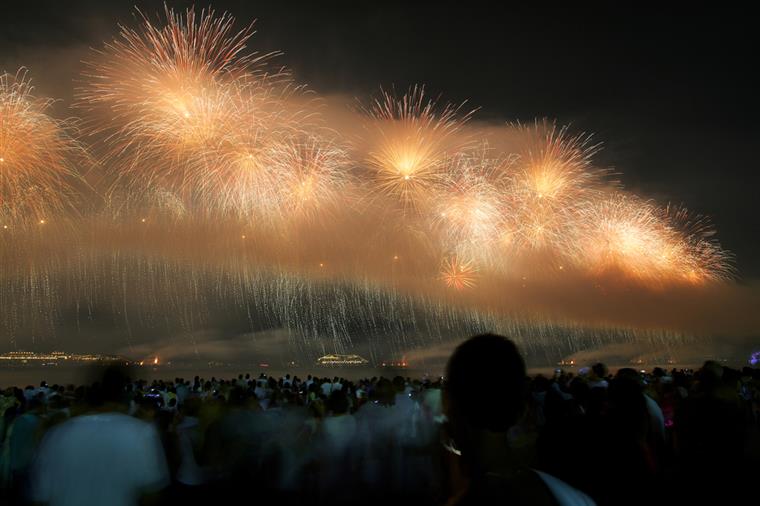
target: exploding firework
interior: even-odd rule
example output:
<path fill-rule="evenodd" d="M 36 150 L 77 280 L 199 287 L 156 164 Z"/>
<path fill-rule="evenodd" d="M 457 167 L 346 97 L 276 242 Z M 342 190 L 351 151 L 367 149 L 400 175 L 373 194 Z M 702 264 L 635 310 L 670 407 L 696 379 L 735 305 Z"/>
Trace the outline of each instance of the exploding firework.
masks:
<path fill-rule="evenodd" d="M 651 203 L 619 193 L 613 197 L 591 205 L 588 210 L 589 215 L 584 222 L 590 229 L 585 238 L 585 253 L 582 262 L 589 262 L 601 270 L 617 268 L 635 277 L 649 280 L 661 272 L 672 259 L 674 245 L 670 241 L 669 234 L 663 235 L 663 227 L 655 208 Z"/>
<path fill-rule="evenodd" d="M 702 221 L 692 221 L 685 210 L 677 208 L 660 209 L 652 203 L 632 196 L 618 193 L 589 205 L 584 212 L 583 233 L 579 246 L 582 250 L 581 262 L 595 270 L 602 271 L 613 268 L 631 277 L 651 283 L 683 282 L 700 283 L 711 280 L 724 279 L 730 275 L 726 254 L 710 239 L 711 231 Z"/>
<path fill-rule="evenodd" d="M 305 140 L 286 143 L 273 157 L 275 159 L 285 180 L 280 186 L 282 190 L 283 213 L 288 216 L 310 220 L 314 220 L 329 207 L 350 205 L 350 196 L 344 191 L 351 180 L 348 170 L 349 162 L 347 152 L 338 145 L 328 140 L 313 136 Z"/>
<path fill-rule="evenodd" d="M 446 247 L 470 258 L 477 258 L 482 262 L 493 259 L 494 254 L 500 257 L 504 254 L 500 247 L 501 238 L 506 234 L 506 217 L 510 210 L 510 195 L 500 191 L 499 183 L 511 169 L 511 159 L 491 158 L 491 151 L 484 145 L 479 151 L 461 153 L 447 163 L 448 169 L 444 179 L 437 187 L 434 208 L 434 223 L 443 235 Z"/>
<path fill-rule="evenodd" d="M 460 151 L 466 144 L 466 140 L 459 132 L 472 113 L 460 114 L 461 106 L 457 107 L 449 104 L 439 108 L 436 100 L 428 100 L 422 87 L 414 87 L 400 99 L 390 93 L 382 93 L 380 98 L 376 99 L 368 110 L 369 120 L 366 126 L 368 134 L 367 162 L 374 171 L 375 180 L 379 193 L 389 195 L 401 202 L 404 207 L 416 207 L 427 205 L 431 190 L 439 183 L 444 175 L 446 158 Z"/>
<path fill-rule="evenodd" d="M 706 217 L 692 215 L 685 207 L 668 205 L 662 212 L 663 218 L 667 223 L 673 234 L 682 245 L 684 253 L 676 265 L 674 272 L 689 283 L 700 284 L 709 281 L 724 281 L 732 279 L 735 274 L 732 264 L 733 256 L 722 249 L 714 237 L 716 232 Z"/>
<path fill-rule="evenodd" d="M 601 173 L 593 168 L 591 160 L 599 146 L 591 144 L 591 137 L 583 134 L 571 135 L 565 126 L 560 128 L 543 120 L 529 127 L 518 125 L 514 127 L 528 139 L 519 154 L 514 176 L 509 182 L 508 192 L 514 200 L 511 222 L 515 231 L 515 244 L 524 249 L 533 250 L 547 248 L 568 249 L 567 241 L 573 237 L 572 230 L 578 220 L 577 210 L 582 203 L 595 198 L 600 194 Z"/>
<path fill-rule="evenodd" d="M 198 198 L 204 211 L 222 218 L 259 219 L 270 216 L 279 209 L 280 199 L 279 187 L 282 182 L 282 175 L 276 169 L 276 160 L 273 158 L 280 149 L 283 141 L 277 136 L 270 135 L 266 121 L 249 111 L 244 103 L 236 115 L 240 119 L 229 125 L 228 133 L 218 146 L 201 151 L 198 157 L 191 162 L 185 187 Z"/>
<path fill-rule="evenodd" d="M 141 13 L 139 29 L 122 27 L 118 38 L 105 46 L 88 65 L 85 84 L 78 94 L 78 105 L 92 116 L 91 133 L 103 136 L 108 147 L 103 162 L 113 173 L 116 186 L 136 186 L 138 193 L 153 186 L 192 195 L 197 188 L 187 182 L 198 183 L 216 164 L 221 153 L 245 149 L 239 145 L 239 125 L 254 125 L 257 129 L 266 123 L 273 97 L 273 87 L 284 75 L 266 73 L 263 66 L 271 54 L 260 56 L 244 53 L 247 42 L 253 33 L 251 24 L 235 33 L 234 18 L 226 14 L 217 17 L 213 11 L 202 11 L 198 16 L 192 8 L 180 15 L 167 8 L 165 24 L 155 24 Z M 244 156 L 251 154 L 253 149 L 248 149 Z"/>
<path fill-rule="evenodd" d="M 447 287 L 457 290 L 462 290 L 468 288 L 472 288 L 476 286 L 477 276 L 478 271 L 475 265 L 472 261 L 462 259 L 455 256 L 451 256 L 444 259 L 441 269 L 440 278 Z"/>
<path fill-rule="evenodd" d="M 73 138 L 76 132 L 71 122 L 55 120 L 48 113 L 53 101 L 49 99 L 35 97 L 26 71 L 22 69 L 16 75 L 0 74 L 0 224 L 5 230 L 20 228 L 35 224 L 45 224 L 51 221 L 68 219 L 76 210 L 77 183 L 81 183 L 78 173 L 78 165 L 86 161 L 85 153 L 81 145 Z"/>

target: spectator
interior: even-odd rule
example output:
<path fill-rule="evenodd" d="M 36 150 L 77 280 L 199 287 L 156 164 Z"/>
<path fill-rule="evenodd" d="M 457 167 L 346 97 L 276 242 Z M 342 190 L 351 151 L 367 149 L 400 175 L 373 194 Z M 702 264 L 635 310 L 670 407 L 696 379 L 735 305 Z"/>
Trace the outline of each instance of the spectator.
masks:
<path fill-rule="evenodd" d="M 460 489 L 455 491 L 450 504 L 478 504 L 493 503 L 516 504 L 559 504 L 563 505 L 594 504 L 591 499 L 551 475 L 530 469 L 514 458 L 508 442 L 507 431 L 516 424 L 523 412 L 528 388 L 524 363 L 514 343 L 500 336 L 487 334 L 474 337 L 457 347 L 447 366 L 446 407 L 453 452 L 457 455 L 453 469 L 462 476 L 452 482 L 461 484 Z"/>
<path fill-rule="evenodd" d="M 123 403 L 127 377 L 124 371 L 110 366 L 105 372 L 102 383 L 90 394 L 91 409 L 88 414 L 74 418 L 52 429 L 42 441 L 33 471 L 31 483 L 31 497 L 34 501 L 53 505 L 109 505 L 118 506 L 136 504 L 142 495 L 157 492 L 169 484 L 167 465 L 158 434 L 151 425 L 124 414 L 126 407 Z"/>

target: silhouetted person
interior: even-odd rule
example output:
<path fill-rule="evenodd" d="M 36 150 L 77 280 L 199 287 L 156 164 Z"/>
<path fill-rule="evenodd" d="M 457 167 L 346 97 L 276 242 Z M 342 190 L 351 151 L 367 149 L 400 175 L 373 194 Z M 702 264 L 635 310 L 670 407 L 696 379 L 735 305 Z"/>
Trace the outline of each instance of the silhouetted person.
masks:
<path fill-rule="evenodd" d="M 752 447 L 748 444 L 747 429 L 740 409 L 737 393 L 737 382 L 724 376 L 724 368 L 716 362 L 708 361 L 697 374 L 698 381 L 695 388 L 676 410 L 674 424 L 674 439 L 678 470 L 673 497 L 681 496 L 692 502 L 710 500 L 720 501 L 725 504 L 738 504 L 752 487 L 758 475 L 757 459 L 753 462 L 747 458 L 746 451 Z"/>
<path fill-rule="evenodd" d="M 11 487 L 10 497 L 17 500 L 21 498 L 23 490 L 27 483 L 27 474 L 41 433 L 42 419 L 44 408 L 43 399 L 45 394 L 39 393 L 25 402 L 25 412 L 15 418 L 9 427 L 4 444 L 0 446 L 0 484 Z"/>
<path fill-rule="evenodd" d="M 445 411 L 449 421 L 448 430 L 451 440 L 448 444 L 452 451 L 461 455 L 453 463 L 453 486 L 458 488 L 448 503 L 461 505 L 500 504 L 564 505 L 581 504 L 594 504 L 591 499 L 554 477 L 531 469 L 519 462 L 509 445 L 507 432 L 523 414 L 527 392 L 526 372 L 524 363 L 514 343 L 501 336 L 487 334 L 473 337 L 456 348 L 448 363 L 444 401 Z"/>

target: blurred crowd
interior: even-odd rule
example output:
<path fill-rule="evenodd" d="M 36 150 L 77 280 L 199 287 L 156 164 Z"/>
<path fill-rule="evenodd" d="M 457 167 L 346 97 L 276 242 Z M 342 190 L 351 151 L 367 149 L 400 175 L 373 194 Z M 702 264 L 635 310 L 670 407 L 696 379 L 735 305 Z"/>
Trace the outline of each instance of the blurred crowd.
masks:
<path fill-rule="evenodd" d="M 445 378 L 369 378 L 353 380 L 338 377 L 241 375 L 228 379 L 199 377 L 147 382 L 130 377 L 130 371 L 113 366 L 103 370 L 98 381 L 87 385 L 47 385 L 8 388 L 0 393 L 0 500 L 4 504 L 225 504 L 245 498 L 283 503 L 328 504 L 480 504 L 491 502 L 518 504 L 671 504 L 689 501 L 700 505 L 713 496 L 726 504 L 757 493 L 753 485 L 760 469 L 760 369 L 737 370 L 709 361 L 699 370 L 608 371 L 602 363 L 577 371 L 527 377 L 522 359 L 513 344 L 500 336 L 483 335 L 464 342 L 450 359 Z"/>

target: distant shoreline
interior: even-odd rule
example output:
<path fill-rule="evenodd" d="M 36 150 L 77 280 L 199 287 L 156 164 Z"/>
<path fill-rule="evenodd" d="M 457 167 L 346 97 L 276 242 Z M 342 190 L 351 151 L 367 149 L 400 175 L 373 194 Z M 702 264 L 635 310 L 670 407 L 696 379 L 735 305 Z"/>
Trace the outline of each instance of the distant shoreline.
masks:
<path fill-rule="evenodd" d="M 258 378 L 261 373 L 280 378 L 287 374 L 305 379 L 309 375 L 320 377 L 340 377 L 352 380 L 377 376 L 393 377 L 398 375 L 414 379 L 435 378 L 442 376 L 444 367 L 430 368 L 411 367 L 402 369 L 367 367 L 303 367 L 281 368 L 277 367 L 261 368 L 255 366 L 231 365 L 223 367 L 135 367 L 136 374 L 134 379 L 151 381 L 156 380 L 173 380 L 178 377 L 191 381 L 196 375 L 206 380 L 214 377 L 218 379 L 230 379 L 237 378 L 239 374 L 249 374 L 253 378 Z M 43 380 L 52 385 L 87 384 L 93 382 L 92 373 L 94 368 L 89 365 L 70 364 L 50 366 L 27 365 L 19 367 L 10 367 L 0 366 L 0 389 L 11 387 L 24 388 L 29 385 L 38 386 Z M 614 374 L 619 369 L 628 367 L 649 372 L 655 367 L 661 367 L 667 370 L 698 369 L 703 364 L 672 364 L 664 365 L 608 364 L 610 372 Z M 528 375 L 533 376 L 537 375 L 552 376 L 557 366 L 528 367 Z M 561 368 L 566 372 L 578 375 L 581 367 Z M 741 369 L 745 364 L 725 363 L 726 366 Z"/>

